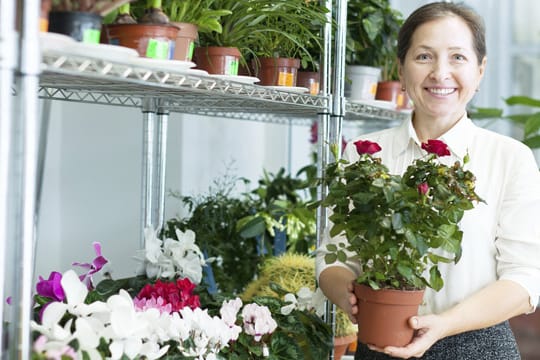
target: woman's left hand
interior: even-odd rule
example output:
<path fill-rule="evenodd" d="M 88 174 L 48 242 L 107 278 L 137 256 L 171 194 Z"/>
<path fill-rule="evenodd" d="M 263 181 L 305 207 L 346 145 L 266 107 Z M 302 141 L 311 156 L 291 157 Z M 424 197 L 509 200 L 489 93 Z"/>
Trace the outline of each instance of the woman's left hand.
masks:
<path fill-rule="evenodd" d="M 414 316 L 409 319 L 409 325 L 416 331 L 413 340 L 408 345 L 401 347 L 388 346 L 384 348 L 379 348 L 372 345 L 367 345 L 371 350 L 378 351 L 394 357 L 406 359 L 411 358 L 419 358 L 436 342 L 445 336 L 445 328 L 443 319 L 439 316 L 435 315 L 428 315 L 424 316 Z"/>

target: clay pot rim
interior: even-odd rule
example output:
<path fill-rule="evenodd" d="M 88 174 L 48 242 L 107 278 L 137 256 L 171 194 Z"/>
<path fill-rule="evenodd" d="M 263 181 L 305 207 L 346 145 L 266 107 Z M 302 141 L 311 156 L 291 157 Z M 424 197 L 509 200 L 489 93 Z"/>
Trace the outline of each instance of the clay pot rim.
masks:
<path fill-rule="evenodd" d="M 204 46 L 200 47 L 196 47 L 194 52 L 198 52 L 205 55 L 212 56 L 216 55 L 223 56 L 221 55 L 228 56 L 234 56 L 240 58 L 241 54 L 240 50 L 236 47 L 231 47 L 211 46 Z"/>

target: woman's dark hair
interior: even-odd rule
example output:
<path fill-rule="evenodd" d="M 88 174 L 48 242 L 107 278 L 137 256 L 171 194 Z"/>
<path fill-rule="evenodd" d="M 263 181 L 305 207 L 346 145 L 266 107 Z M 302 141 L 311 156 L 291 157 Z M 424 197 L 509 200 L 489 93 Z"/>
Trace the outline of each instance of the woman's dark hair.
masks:
<path fill-rule="evenodd" d="M 467 25 L 471 31 L 473 38 L 473 45 L 480 65 L 486 54 L 485 27 L 482 17 L 479 15 L 470 7 L 461 3 L 435 2 L 423 6 L 415 10 L 405 21 L 400 30 L 398 37 L 397 55 L 399 59 L 400 63 L 404 63 L 406 55 L 411 45 L 411 40 L 414 33 L 418 27 L 428 22 L 449 16 L 456 16 L 462 19 Z"/>

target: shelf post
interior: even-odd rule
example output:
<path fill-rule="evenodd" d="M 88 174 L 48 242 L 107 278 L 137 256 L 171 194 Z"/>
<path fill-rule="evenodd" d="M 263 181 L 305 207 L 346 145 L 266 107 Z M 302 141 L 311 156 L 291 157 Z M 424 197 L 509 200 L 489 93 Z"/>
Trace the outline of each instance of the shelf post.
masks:
<path fill-rule="evenodd" d="M 8 343 L 8 358 L 29 359 L 31 354 L 31 335 L 30 324 L 32 317 L 32 289 L 34 266 L 34 255 L 36 239 L 37 209 L 38 148 L 40 130 L 38 92 L 41 56 L 38 43 L 39 26 L 38 22 L 40 5 L 39 0 L 18 0 L 17 5 L 18 12 L 14 18 L 18 18 L 20 36 L 18 42 L 19 54 L 15 79 L 15 103 L 12 116 L 14 120 L 12 134 L 10 176 L 12 183 L 8 183 L 13 203 L 12 208 L 14 219 L 12 229 L 8 227 L 8 241 L 15 247 L 12 259 L 13 265 L 10 273 L 18 275 L 13 287 L 9 338 Z"/>
<path fill-rule="evenodd" d="M 6 1 L 0 0 L 0 265 L 0 318 L 3 324 L 8 321 L 4 307 L 6 297 L 6 287 L 5 274 L 9 272 L 5 260 L 9 258 L 8 253 L 8 239 L 13 240 L 8 231 L 8 227 L 11 228 L 14 218 L 11 209 L 11 204 L 9 196 L 12 170 L 11 153 L 11 144 L 13 123 L 12 119 L 14 115 L 12 107 L 12 88 L 16 64 L 17 52 L 15 25 L 15 5 L 13 1 Z M 7 344 L 2 340 L 6 338 L 4 325 L 0 329 L 0 358 L 5 358 L 4 351 Z"/>
<path fill-rule="evenodd" d="M 155 186 L 154 190 L 155 192 L 154 196 L 156 203 L 154 207 L 154 217 L 156 227 L 161 229 L 164 225 L 165 197 L 166 163 L 167 153 L 167 133 L 168 127 L 169 111 L 160 106 L 158 108 L 156 130 L 155 134 L 156 138 L 155 144 L 156 162 L 155 180 L 154 181 Z"/>
<path fill-rule="evenodd" d="M 167 131 L 168 125 L 169 111 L 163 106 L 163 102 L 155 98 L 145 98 L 142 103 L 143 121 L 143 155 L 142 178 L 142 207 L 141 223 L 142 223 L 140 247 L 143 249 L 145 245 L 144 238 L 144 229 L 149 228 L 156 230 L 163 228 L 164 220 L 165 184 L 166 163 Z"/>

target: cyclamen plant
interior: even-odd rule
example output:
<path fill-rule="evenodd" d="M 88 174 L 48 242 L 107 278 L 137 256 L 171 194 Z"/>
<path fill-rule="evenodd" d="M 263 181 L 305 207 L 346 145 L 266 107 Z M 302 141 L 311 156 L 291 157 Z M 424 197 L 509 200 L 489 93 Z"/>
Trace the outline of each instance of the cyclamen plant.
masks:
<path fill-rule="evenodd" d="M 195 234 L 189 231 L 177 232 L 178 240 L 168 239 L 160 240 L 153 231 L 147 230 L 143 274 L 131 279 L 103 280 L 94 288 L 92 276 L 101 270 L 108 261 L 101 253 L 101 244 L 93 243 L 97 256 L 92 263 L 73 263 L 88 270 L 85 274 L 78 276 L 73 269 L 64 273 L 54 272 L 46 279 L 41 277 L 36 287 L 36 319 L 30 324 L 35 336 L 32 359 L 156 359 L 164 357 L 179 359 L 203 359 L 212 360 L 222 358 L 220 353 L 240 339 L 263 358 L 269 355 L 267 339 L 278 327 L 268 307 L 253 303 L 244 305 L 240 299 L 224 300 L 219 311 L 220 316 L 212 315 L 207 310 L 200 307 L 200 298 L 193 292 L 201 280 L 202 266 L 206 263 L 199 248 L 195 244 Z"/>
<path fill-rule="evenodd" d="M 439 158 L 451 154 L 446 144 L 438 140 L 430 140 L 421 146 L 428 154 L 414 161 L 402 176 L 391 174 L 380 158 L 372 156 L 382 149 L 377 143 L 361 140 L 354 143 L 359 156 L 358 161 L 350 163 L 342 159 L 327 166 L 323 183 L 328 186 L 328 194 L 319 204 L 331 208 L 332 213 L 329 217 L 333 224 L 329 234 L 333 237 L 342 235 L 349 241 L 327 244 L 328 253 L 325 258 L 326 263 L 353 261 L 359 261 L 362 271 L 356 281 L 374 288 L 421 289 L 427 286 L 439 291 L 443 286 L 443 280 L 437 266 L 438 263 L 458 262 L 462 253 L 461 242 L 463 234 L 458 225 L 465 211 L 473 208 L 473 202 L 484 201 L 475 193 L 475 176 L 458 161 L 449 166 L 440 163 Z M 468 163 L 468 155 L 462 162 Z"/>

